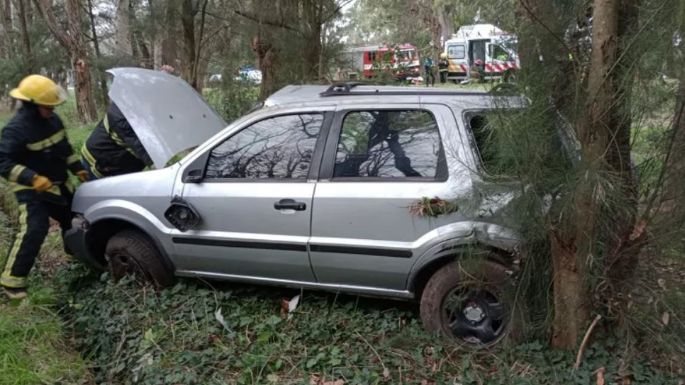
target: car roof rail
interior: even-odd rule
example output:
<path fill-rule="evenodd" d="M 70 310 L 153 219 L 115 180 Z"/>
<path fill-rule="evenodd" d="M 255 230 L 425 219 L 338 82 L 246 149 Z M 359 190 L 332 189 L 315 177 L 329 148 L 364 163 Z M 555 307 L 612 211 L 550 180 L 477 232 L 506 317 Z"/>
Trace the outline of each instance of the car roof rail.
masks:
<path fill-rule="evenodd" d="M 379 95 L 393 95 L 397 96 L 418 95 L 441 96 L 467 96 L 488 95 L 489 93 L 485 91 L 477 91 L 471 90 L 467 91 L 450 89 L 441 90 L 416 88 L 415 90 L 406 90 L 376 89 L 368 91 L 362 91 L 352 92 L 355 87 L 364 85 L 371 86 L 378 85 L 370 82 L 350 81 L 352 82 L 340 82 L 332 84 L 323 92 L 319 94 L 322 97 L 343 96 Z"/>
<path fill-rule="evenodd" d="M 329 96 L 345 94 L 349 94 L 352 89 L 357 86 L 365 84 L 361 82 L 339 82 L 333 84 L 325 91 L 319 94 L 322 96 Z"/>

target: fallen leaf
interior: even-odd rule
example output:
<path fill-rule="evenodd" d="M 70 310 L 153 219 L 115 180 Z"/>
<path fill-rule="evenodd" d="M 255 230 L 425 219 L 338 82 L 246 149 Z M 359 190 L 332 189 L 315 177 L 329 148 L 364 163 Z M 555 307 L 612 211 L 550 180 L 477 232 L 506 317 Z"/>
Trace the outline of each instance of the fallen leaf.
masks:
<path fill-rule="evenodd" d="M 215 315 L 215 319 L 219 322 L 226 331 L 231 332 L 231 330 L 229 327 L 222 314 L 221 308 L 217 308 L 217 309 L 214 314 Z"/>
<path fill-rule="evenodd" d="M 670 319 L 670 315 L 668 312 L 664 312 L 662 315 L 661 319 L 662 323 L 664 326 L 668 326 Z"/>
<path fill-rule="evenodd" d="M 604 374 L 606 371 L 606 370 L 603 366 L 596 371 L 597 375 L 596 381 L 596 385 L 605 385 L 605 381 Z"/>
<path fill-rule="evenodd" d="M 288 303 L 288 313 L 292 313 L 297 307 L 299 303 L 300 299 L 300 295 L 297 295 L 291 299 Z"/>
<path fill-rule="evenodd" d="M 280 315 L 282 319 L 283 319 L 287 318 L 288 314 L 289 304 L 289 300 L 282 298 L 280 304 Z"/>

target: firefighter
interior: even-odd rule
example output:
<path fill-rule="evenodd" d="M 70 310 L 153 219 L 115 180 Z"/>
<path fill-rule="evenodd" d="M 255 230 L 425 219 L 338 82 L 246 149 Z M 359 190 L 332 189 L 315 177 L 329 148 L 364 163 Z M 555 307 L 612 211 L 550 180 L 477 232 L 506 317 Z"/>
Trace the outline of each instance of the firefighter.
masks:
<path fill-rule="evenodd" d="M 425 76 L 426 76 L 426 86 L 432 85 L 434 86 L 435 81 L 435 77 L 433 73 L 433 68 L 432 68 L 434 64 L 433 59 L 429 56 L 427 56 L 424 60 L 423 64 Z"/>
<path fill-rule="evenodd" d="M 47 77 L 36 75 L 30 75 L 23 79 L 18 86 L 9 93 L 11 97 L 22 102 L 21 107 L 2 131 L 0 138 L 0 175 L 8 180 L 17 200 L 19 215 L 19 231 L 12 244 L 5 260 L 1 264 L 0 285 L 7 296 L 11 299 L 21 299 L 26 297 L 27 277 L 33 265 L 48 230 L 50 217 L 58 221 L 63 233 L 71 227 L 71 203 L 73 188 L 69 181 L 67 171 L 71 171 L 84 183 L 87 179 L 87 172 L 83 169 L 78 156 L 74 154 L 66 135 L 62 121 L 54 112 L 54 108 L 65 101 L 66 95 L 64 90 Z"/>
<path fill-rule="evenodd" d="M 448 72 L 449 62 L 447 58 L 447 54 L 444 52 L 442 52 L 439 59 L 438 64 L 439 73 L 440 81 L 443 84 L 447 82 L 447 78 Z"/>
<path fill-rule="evenodd" d="M 95 179 L 141 171 L 147 166 L 151 166 L 153 163 L 143 146 L 128 122 L 116 104 L 111 102 L 106 114 L 93 131 L 81 149 L 81 153 L 83 160 L 83 165 L 89 173 L 90 178 Z"/>

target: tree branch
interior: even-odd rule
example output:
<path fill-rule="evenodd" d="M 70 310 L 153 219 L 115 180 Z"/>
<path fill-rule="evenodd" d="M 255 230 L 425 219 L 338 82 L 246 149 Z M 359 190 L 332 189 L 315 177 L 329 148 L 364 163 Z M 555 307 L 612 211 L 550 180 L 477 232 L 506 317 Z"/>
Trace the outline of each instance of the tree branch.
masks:
<path fill-rule="evenodd" d="M 234 10 L 234 13 L 245 18 L 254 22 L 271 26 L 285 29 L 293 31 L 299 31 L 295 28 L 281 20 L 282 21 L 262 20 L 256 15 L 246 12 L 238 10 Z M 215 15 L 209 15 L 216 17 Z"/>
<path fill-rule="evenodd" d="M 63 30 L 58 27 L 58 24 L 53 12 L 52 11 L 52 0 L 33 0 L 34 4 L 45 21 L 48 28 L 52 33 L 58 41 L 65 49 L 70 50 L 74 43 L 70 36 Z"/>
<path fill-rule="evenodd" d="M 520 0 L 520 3 L 522 6 L 535 22 L 542 26 L 546 30 L 547 30 L 552 37 L 556 40 L 565 48 L 567 53 L 571 53 L 572 51 L 571 49 L 562 38 L 557 35 L 551 28 L 540 19 L 535 14 L 528 4 L 526 0 Z"/>

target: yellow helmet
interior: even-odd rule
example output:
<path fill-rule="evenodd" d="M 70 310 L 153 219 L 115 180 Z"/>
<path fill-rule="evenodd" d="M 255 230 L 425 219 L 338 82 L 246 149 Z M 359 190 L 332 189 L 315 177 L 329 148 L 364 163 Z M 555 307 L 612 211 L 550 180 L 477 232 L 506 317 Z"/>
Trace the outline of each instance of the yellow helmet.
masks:
<path fill-rule="evenodd" d="M 58 85 L 50 79 L 44 76 L 38 75 L 29 75 L 20 82 L 18 87 L 10 91 L 10 96 L 16 99 L 26 101 L 45 106 L 56 106 L 65 102 L 67 95 L 63 88 Z"/>
<path fill-rule="evenodd" d="M 444 52 L 443 51 L 440 55 L 441 60 L 442 59 L 446 59 L 447 58 L 447 54 Z"/>

